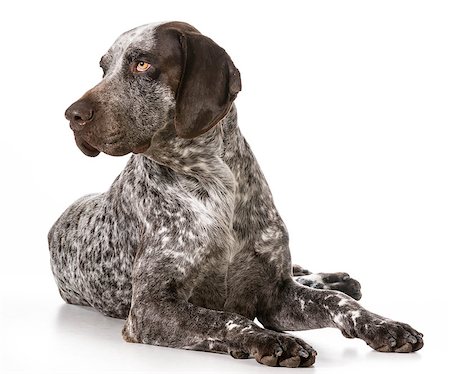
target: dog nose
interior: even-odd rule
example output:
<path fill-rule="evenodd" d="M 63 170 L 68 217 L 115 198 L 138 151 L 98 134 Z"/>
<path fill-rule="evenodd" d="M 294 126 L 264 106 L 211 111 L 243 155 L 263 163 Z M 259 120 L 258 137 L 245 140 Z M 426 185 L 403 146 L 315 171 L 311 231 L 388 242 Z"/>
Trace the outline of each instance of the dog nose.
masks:
<path fill-rule="evenodd" d="M 71 105 L 66 111 L 65 114 L 66 119 L 70 121 L 71 128 L 74 130 L 79 130 L 93 119 L 94 114 L 94 110 L 92 104 L 85 100 L 79 100 Z"/>

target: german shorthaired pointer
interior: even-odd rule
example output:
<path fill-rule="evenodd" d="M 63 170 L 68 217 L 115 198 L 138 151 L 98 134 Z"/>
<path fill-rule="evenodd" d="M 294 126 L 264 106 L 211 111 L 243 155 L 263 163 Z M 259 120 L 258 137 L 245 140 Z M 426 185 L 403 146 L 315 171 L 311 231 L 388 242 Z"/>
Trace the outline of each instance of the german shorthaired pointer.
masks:
<path fill-rule="evenodd" d="M 233 102 L 241 88 L 240 75 L 227 53 L 210 39 L 186 23 L 172 22 L 142 26 L 124 33 L 101 59 L 100 64 L 104 73 L 103 80 L 67 109 L 66 115 L 78 146 L 87 156 L 96 156 L 101 152 L 116 156 L 134 153 L 127 165 L 106 193 L 89 195 L 78 200 L 65 211 L 49 232 L 51 267 L 61 295 L 67 303 L 91 306 L 107 316 L 126 319 L 122 335 L 126 341 L 197 350 L 228 353 L 237 358 L 253 357 L 260 363 L 271 366 L 306 367 L 314 364 L 316 352 L 304 341 L 282 331 L 337 327 L 347 338 L 360 338 L 375 350 L 386 352 L 413 352 L 423 347 L 422 335 L 408 325 L 385 318 L 363 308 L 354 300 L 360 298 L 360 284 L 344 273 L 314 274 L 291 264 L 287 230 L 275 207 L 269 188 L 255 158 L 237 125 L 237 115 Z M 265 328 L 252 322 L 256 317 Z"/>

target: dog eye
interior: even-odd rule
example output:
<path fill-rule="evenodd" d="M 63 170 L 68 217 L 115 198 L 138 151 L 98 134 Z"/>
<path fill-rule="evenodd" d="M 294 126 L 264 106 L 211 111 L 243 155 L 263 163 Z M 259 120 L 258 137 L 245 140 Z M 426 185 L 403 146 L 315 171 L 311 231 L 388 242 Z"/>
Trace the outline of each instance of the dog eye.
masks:
<path fill-rule="evenodd" d="M 144 61 L 138 61 L 134 68 L 134 71 L 137 72 L 144 72 L 150 69 L 151 65 L 148 63 Z"/>

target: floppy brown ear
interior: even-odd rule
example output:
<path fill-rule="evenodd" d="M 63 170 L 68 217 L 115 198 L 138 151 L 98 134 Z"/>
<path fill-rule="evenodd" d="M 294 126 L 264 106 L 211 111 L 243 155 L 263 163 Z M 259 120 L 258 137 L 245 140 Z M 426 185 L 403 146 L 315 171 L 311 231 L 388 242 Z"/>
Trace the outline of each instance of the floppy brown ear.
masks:
<path fill-rule="evenodd" d="M 176 97 L 175 128 L 178 136 L 185 138 L 193 138 L 206 132 L 219 122 L 227 113 L 241 88 L 241 82 L 239 72 L 226 52 L 209 38 L 199 33 L 193 32 L 183 32 L 180 37 L 184 65 Z"/>

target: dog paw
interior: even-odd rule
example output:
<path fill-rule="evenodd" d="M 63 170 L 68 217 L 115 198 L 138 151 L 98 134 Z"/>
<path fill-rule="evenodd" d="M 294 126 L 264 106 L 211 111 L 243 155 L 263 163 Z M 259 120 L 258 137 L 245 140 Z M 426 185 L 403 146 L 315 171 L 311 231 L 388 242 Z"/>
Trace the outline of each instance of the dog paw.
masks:
<path fill-rule="evenodd" d="M 301 276 L 308 275 L 312 274 L 309 270 L 305 269 L 298 265 L 293 264 L 292 267 L 293 276 Z"/>
<path fill-rule="evenodd" d="M 362 295 L 361 292 L 361 287 L 360 283 L 356 280 L 352 278 L 346 273 L 338 272 L 340 273 L 321 273 L 322 278 L 324 283 L 328 289 L 340 291 L 348 295 L 356 300 L 360 300 Z"/>
<path fill-rule="evenodd" d="M 346 294 L 356 300 L 361 299 L 361 287 L 360 283 L 356 280 L 350 277 L 349 274 L 342 272 L 338 272 L 336 273 L 321 273 L 305 275 L 300 276 L 295 280 L 299 283 L 313 288 L 322 289 L 335 290 L 340 291 Z"/>
<path fill-rule="evenodd" d="M 251 355 L 260 363 L 269 366 L 298 367 L 308 367 L 313 365 L 317 354 L 315 350 L 301 339 L 293 336 L 279 333 L 262 333 L 260 334 L 254 334 L 249 341 L 249 350 Z"/>
<path fill-rule="evenodd" d="M 389 319 L 375 318 L 371 322 L 363 324 L 358 333 L 359 337 L 363 339 L 370 347 L 380 352 L 392 352 L 407 353 L 419 350 L 423 347 L 423 334 L 420 333 L 407 324 L 390 320 Z"/>

